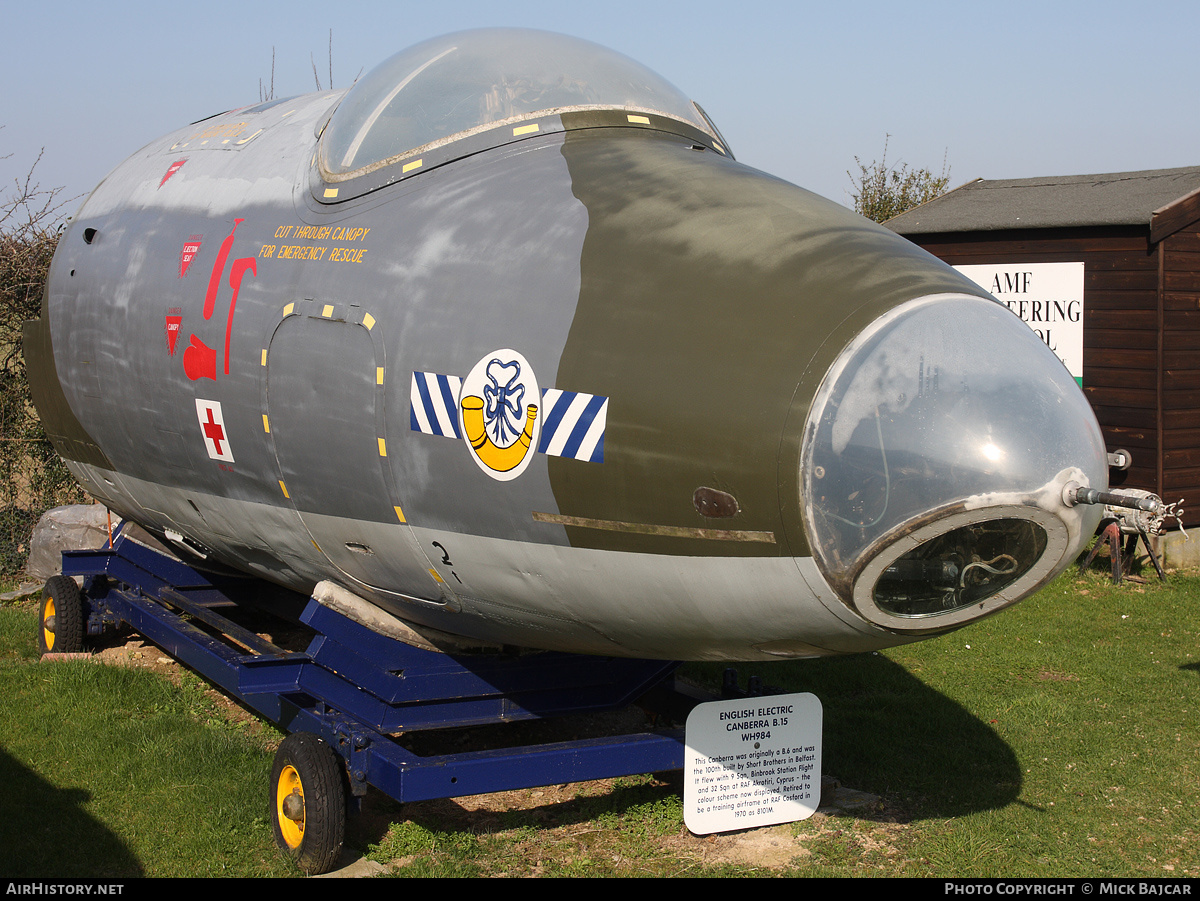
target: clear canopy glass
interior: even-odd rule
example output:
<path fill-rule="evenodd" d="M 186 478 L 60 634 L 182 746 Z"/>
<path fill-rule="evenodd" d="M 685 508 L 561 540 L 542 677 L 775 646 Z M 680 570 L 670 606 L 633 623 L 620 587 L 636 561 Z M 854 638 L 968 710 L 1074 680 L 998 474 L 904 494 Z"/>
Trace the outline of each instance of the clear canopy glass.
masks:
<path fill-rule="evenodd" d="M 1024 323 L 999 303 L 967 296 L 939 296 L 911 302 L 889 313 L 845 350 L 813 400 L 802 456 L 806 516 L 815 558 L 844 599 L 873 608 L 879 619 L 941 616 L 980 602 L 1034 573 L 1040 578 L 1048 548 L 1058 556 L 1068 548 L 1057 536 L 1075 528 L 1060 495 L 1067 479 L 1103 486 L 1107 479 L 1105 448 L 1088 403 L 1064 366 Z"/>
<path fill-rule="evenodd" d="M 582 39 L 527 29 L 478 29 L 434 38 L 394 55 L 357 82 L 338 106 L 321 139 L 321 165 L 326 174 L 336 177 L 362 172 L 490 126 L 545 114 L 580 109 L 618 109 L 657 114 L 682 121 L 715 137 L 712 126 L 685 95 L 652 71 L 625 56 Z"/>

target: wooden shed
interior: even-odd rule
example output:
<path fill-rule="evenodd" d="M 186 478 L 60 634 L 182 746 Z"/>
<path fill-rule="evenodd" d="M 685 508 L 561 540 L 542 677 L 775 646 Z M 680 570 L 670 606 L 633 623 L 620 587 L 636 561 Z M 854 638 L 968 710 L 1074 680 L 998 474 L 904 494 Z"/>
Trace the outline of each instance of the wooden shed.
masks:
<path fill-rule="evenodd" d="M 1168 502 L 1184 499 L 1184 525 L 1200 524 L 1200 166 L 1180 169 L 1008 180 L 975 180 L 885 224 L 952 265 L 1001 264 L 1019 274 L 1022 264 L 1082 263 L 1082 386 L 1100 422 L 1108 450 L 1129 449 L 1133 463 L 1126 472 L 1111 471 L 1112 484 L 1153 491 Z"/>

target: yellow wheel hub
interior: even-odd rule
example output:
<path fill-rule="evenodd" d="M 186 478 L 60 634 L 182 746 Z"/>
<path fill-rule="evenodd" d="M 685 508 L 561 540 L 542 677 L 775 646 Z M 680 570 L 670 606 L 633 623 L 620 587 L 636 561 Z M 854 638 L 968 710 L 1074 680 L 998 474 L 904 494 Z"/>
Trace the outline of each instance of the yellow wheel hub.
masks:
<path fill-rule="evenodd" d="M 55 638 L 52 621 L 54 620 L 56 613 L 55 604 L 53 598 L 47 600 L 43 613 L 43 632 L 44 642 L 47 650 L 53 650 Z"/>
<path fill-rule="evenodd" d="M 287 765 L 281 770 L 276 789 L 276 816 L 284 842 L 293 850 L 299 848 L 304 837 L 305 823 L 303 786 L 298 772 L 293 766 Z"/>

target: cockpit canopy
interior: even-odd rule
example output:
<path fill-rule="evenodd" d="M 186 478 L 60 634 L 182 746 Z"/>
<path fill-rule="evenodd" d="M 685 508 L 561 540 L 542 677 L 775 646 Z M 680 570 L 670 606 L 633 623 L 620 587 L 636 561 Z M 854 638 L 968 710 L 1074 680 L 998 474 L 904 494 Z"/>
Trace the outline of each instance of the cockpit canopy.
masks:
<path fill-rule="evenodd" d="M 320 165 L 325 178 L 339 182 L 477 132 L 512 122 L 569 111 L 604 109 L 647 113 L 680 121 L 716 138 L 718 134 L 703 112 L 680 91 L 646 67 L 622 55 L 582 39 L 527 29 L 479 29 L 434 38 L 395 54 L 355 84 L 336 109 L 321 138 Z"/>

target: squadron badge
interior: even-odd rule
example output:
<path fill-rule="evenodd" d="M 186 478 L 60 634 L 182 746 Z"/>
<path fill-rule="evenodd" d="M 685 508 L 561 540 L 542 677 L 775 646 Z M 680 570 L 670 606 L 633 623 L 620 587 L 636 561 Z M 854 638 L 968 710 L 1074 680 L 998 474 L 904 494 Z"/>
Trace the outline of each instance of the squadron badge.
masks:
<path fill-rule="evenodd" d="M 522 355 L 512 349 L 501 349 L 481 359 L 463 380 L 459 404 L 459 425 L 474 460 L 489 476 L 507 482 L 520 475 L 528 464 L 542 424 L 539 418 L 540 395 L 532 367 Z"/>
<path fill-rule="evenodd" d="M 603 462 L 608 397 L 555 389 L 540 389 L 531 365 L 518 351 L 505 348 L 488 353 L 477 362 L 465 378 L 429 372 L 414 371 L 410 391 L 410 428 L 414 431 L 464 440 L 475 463 L 489 476 L 503 482 L 517 478 L 529 464 L 535 452 L 590 462 Z"/>

